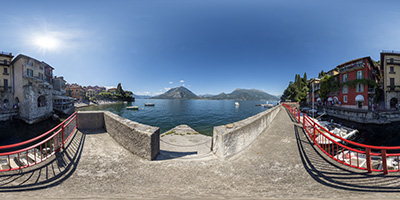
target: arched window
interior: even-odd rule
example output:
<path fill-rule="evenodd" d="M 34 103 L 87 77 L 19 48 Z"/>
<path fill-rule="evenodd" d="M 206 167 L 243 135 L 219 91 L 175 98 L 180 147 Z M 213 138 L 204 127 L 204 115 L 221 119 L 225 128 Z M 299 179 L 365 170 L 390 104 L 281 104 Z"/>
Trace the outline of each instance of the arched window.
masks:
<path fill-rule="evenodd" d="M 398 99 L 397 98 L 394 98 L 390 99 L 390 108 L 396 108 L 397 102 L 398 104 Z"/>
<path fill-rule="evenodd" d="M 42 107 L 47 105 L 45 96 L 41 95 L 43 96 L 39 96 L 37 100 L 38 104 L 38 107 Z"/>

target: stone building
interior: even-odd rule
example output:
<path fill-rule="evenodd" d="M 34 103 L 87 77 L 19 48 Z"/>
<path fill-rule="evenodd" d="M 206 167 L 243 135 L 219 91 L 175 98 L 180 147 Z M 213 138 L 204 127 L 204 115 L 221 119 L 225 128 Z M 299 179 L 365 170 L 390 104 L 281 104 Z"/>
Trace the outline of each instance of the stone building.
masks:
<path fill-rule="evenodd" d="M 400 98 L 400 52 L 392 51 L 382 51 L 381 54 L 381 69 L 383 72 L 383 91 L 384 95 L 385 107 L 387 109 L 395 109 L 399 102 Z"/>
<path fill-rule="evenodd" d="M 13 74 L 12 86 L 14 87 L 13 92 L 15 103 L 18 103 L 19 107 L 19 117 L 26 122 L 30 124 L 35 123 L 51 116 L 53 111 L 53 96 L 52 91 L 53 87 L 52 84 L 53 80 L 52 75 L 53 68 L 48 64 L 25 55 L 20 54 L 11 62 Z"/>

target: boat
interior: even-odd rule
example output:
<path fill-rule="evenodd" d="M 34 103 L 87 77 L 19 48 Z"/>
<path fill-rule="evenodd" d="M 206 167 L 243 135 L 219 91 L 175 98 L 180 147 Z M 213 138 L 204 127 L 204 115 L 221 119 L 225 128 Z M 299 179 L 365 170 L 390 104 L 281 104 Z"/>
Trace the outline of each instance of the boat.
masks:
<path fill-rule="evenodd" d="M 155 106 L 155 104 L 153 103 L 145 103 L 144 106 Z"/>
<path fill-rule="evenodd" d="M 237 102 L 235 102 L 235 106 L 239 106 L 239 103 Z"/>
<path fill-rule="evenodd" d="M 139 110 L 139 107 L 137 106 L 130 106 L 125 108 L 128 110 Z"/>
<path fill-rule="evenodd" d="M 324 121 L 319 121 L 316 119 L 313 120 L 322 127 L 335 135 L 347 140 L 349 140 L 355 136 L 358 132 L 358 130 L 356 129 L 349 128 L 336 123 Z M 319 134 L 316 138 L 317 143 L 322 144 L 331 144 L 332 142 L 331 140 L 333 140 L 337 142 L 341 142 L 342 140 L 333 136 L 322 129 L 318 129 L 322 132 L 329 138 L 332 139 L 330 140 L 325 139 L 325 135 Z"/>

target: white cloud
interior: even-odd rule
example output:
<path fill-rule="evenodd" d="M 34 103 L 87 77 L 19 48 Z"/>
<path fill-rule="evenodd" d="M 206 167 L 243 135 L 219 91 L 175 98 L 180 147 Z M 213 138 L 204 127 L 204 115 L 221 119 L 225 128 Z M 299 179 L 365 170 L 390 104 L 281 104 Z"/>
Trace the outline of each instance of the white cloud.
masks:
<path fill-rule="evenodd" d="M 172 88 L 167 87 L 163 89 L 166 91 L 167 91 L 171 89 Z"/>
<path fill-rule="evenodd" d="M 184 83 L 184 80 L 180 80 L 180 83 Z"/>
<path fill-rule="evenodd" d="M 170 83 L 169 81 L 169 84 L 173 84 L 172 80 Z"/>

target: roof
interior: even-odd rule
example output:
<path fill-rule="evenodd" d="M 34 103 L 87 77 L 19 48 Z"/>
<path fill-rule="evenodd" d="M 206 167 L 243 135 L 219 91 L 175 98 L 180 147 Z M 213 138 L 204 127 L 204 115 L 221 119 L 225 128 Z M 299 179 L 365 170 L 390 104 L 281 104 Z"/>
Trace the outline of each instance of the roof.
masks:
<path fill-rule="evenodd" d="M 354 59 L 350 61 L 343 63 L 337 66 L 338 67 L 340 68 L 341 67 L 347 64 L 349 64 L 360 60 L 367 59 L 368 59 L 372 61 L 373 60 L 369 57 L 371 56 L 366 56 L 368 57 L 365 57 Z"/>

